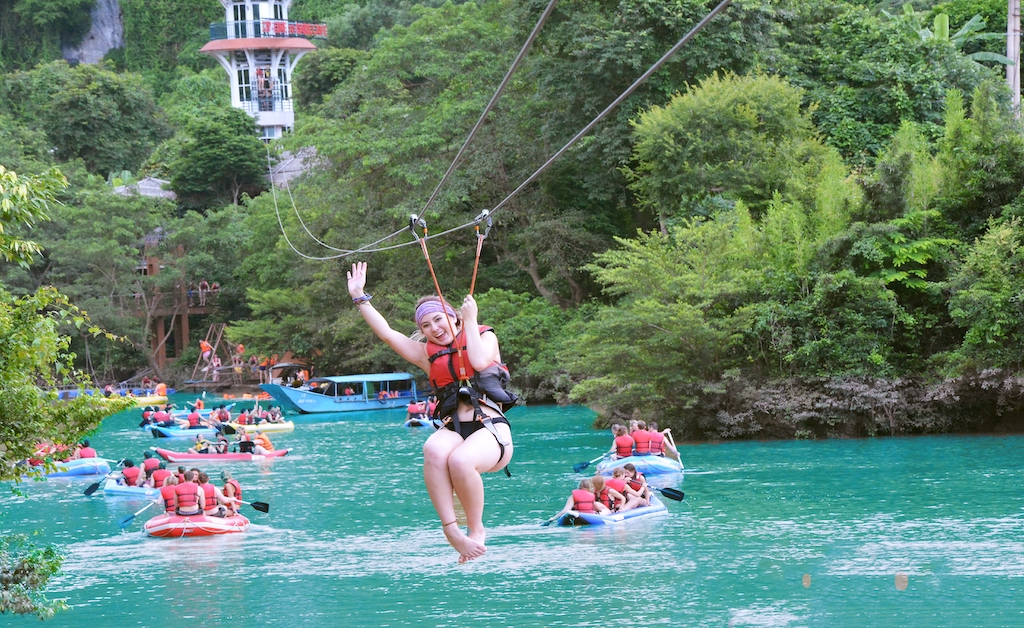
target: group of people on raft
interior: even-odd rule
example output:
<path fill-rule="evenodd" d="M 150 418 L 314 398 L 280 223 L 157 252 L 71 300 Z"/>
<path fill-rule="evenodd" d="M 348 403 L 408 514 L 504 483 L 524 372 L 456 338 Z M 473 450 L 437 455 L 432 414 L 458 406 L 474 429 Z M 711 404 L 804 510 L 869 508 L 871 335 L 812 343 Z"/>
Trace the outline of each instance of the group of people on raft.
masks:
<path fill-rule="evenodd" d="M 641 420 L 631 420 L 628 427 L 620 424 L 612 424 L 611 429 L 614 436 L 613 443 L 609 453 L 612 460 L 636 456 L 654 455 L 659 456 L 667 456 L 679 460 L 679 454 L 671 439 L 669 428 L 659 431 L 657 423 L 652 421 L 648 424 Z"/>
<path fill-rule="evenodd" d="M 201 434 L 197 435 L 194 442 L 188 449 L 188 453 L 203 454 L 227 454 L 231 445 L 237 445 L 236 450 L 241 453 L 250 453 L 265 455 L 275 450 L 273 445 L 268 435 L 258 429 L 251 434 L 245 431 L 237 432 L 235 443 L 231 443 L 222 433 L 218 433 L 215 440 L 211 441 Z"/>
<path fill-rule="evenodd" d="M 71 460 L 94 458 L 98 457 L 96 450 L 91 447 L 88 439 L 83 439 L 80 444 L 72 447 L 62 444 L 55 444 L 48 442 L 44 442 L 37 444 L 34 456 L 28 460 L 29 466 L 38 466 L 43 465 L 46 458 L 49 458 L 58 462 L 67 462 Z"/>
<path fill-rule="evenodd" d="M 637 471 L 633 464 L 629 463 L 614 469 L 612 478 L 606 478 L 600 475 L 584 479 L 579 482 L 578 488 L 573 490 L 564 507 L 554 518 L 567 513 L 574 515 L 581 513 L 609 514 L 628 511 L 636 508 L 650 505 L 651 491 L 643 474 Z"/>
<path fill-rule="evenodd" d="M 148 450 L 141 466 L 136 466 L 132 460 L 126 459 L 120 472 L 109 476 L 122 485 L 159 489 L 166 514 L 183 516 L 194 515 L 203 515 L 217 517 L 227 517 L 235 515 L 242 503 L 242 490 L 238 481 L 232 478 L 229 471 L 222 471 L 220 475 L 224 483 L 221 488 L 212 484 L 208 475 L 197 468 L 187 470 L 179 465 L 176 473 L 166 468 L 166 462 L 155 459 Z"/>
<path fill-rule="evenodd" d="M 173 404 L 161 406 L 148 406 L 143 409 L 141 427 L 153 425 L 167 428 L 188 429 L 202 429 L 211 428 L 220 430 L 222 425 L 230 422 L 234 422 L 240 425 L 256 425 L 264 423 L 284 423 L 284 416 L 279 406 L 274 406 L 267 408 L 257 406 L 250 410 L 243 409 L 233 421 L 228 407 L 222 404 L 211 410 L 207 417 L 203 417 L 200 411 L 204 409 L 203 401 L 198 399 L 190 405 L 190 412 L 183 418 L 176 418 L 172 417 Z"/>

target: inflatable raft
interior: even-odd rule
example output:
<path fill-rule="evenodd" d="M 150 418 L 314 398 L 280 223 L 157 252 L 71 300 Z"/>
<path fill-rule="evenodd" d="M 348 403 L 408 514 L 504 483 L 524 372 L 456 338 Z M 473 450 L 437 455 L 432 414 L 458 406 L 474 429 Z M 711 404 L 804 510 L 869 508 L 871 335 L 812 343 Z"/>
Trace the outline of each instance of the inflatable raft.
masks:
<path fill-rule="evenodd" d="M 232 422 L 224 424 L 224 433 L 229 434 L 245 432 L 250 433 L 257 431 L 261 431 L 266 433 L 277 432 L 287 432 L 294 431 L 294 424 L 291 420 L 286 422 L 274 423 L 246 424 L 244 425 Z"/>
<path fill-rule="evenodd" d="M 593 513 L 565 514 L 560 517 L 557 522 L 559 526 L 609 525 L 622 523 L 627 521 L 650 516 L 665 514 L 668 510 L 665 506 L 656 496 L 652 495 L 650 505 L 619 513 L 604 515 Z"/>
<path fill-rule="evenodd" d="M 104 475 L 110 473 L 110 466 L 107 460 L 100 458 L 85 458 L 56 463 L 57 470 L 53 472 L 45 474 L 48 478 L 81 476 Z"/>
<path fill-rule="evenodd" d="M 607 460 L 598 465 L 597 472 L 605 476 L 611 476 L 616 468 L 632 463 L 638 472 L 646 476 L 662 474 L 683 473 L 683 465 L 679 461 L 666 457 L 651 455 L 636 455 L 616 460 Z"/>
<path fill-rule="evenodd" d="M 229 461 L 259 461 L 283 456 L 289 453 L 290 449 L 275 450 L 266 454 L 245 453 L 205 454 L 172 451 L 159 448 L 153 448 L 159 456 L 170 462 L 195 461 L 201 460 L 210 462 Z"/>
<path fill-rule="evenodd" d="M 246 531 L 250 522 L 246 517 L 239 515 L 224 518 L 201 515 L 194 515 L 186 516 L 162 514 L 152 518 L 145 523 L 144 530 L 149 536 L 176 538 L 184 537 L 205 536 L 233 533 L 238 533 Z"/>
<path fill-rule="evenodd" d="M 121 485 L 114 479 L 108 479 L 103 487 L 104 495 L 115 496 L 121 496 L 156 499 L 160 494 L 160 490 L 155 488 Z"/>
<path fill-rule="evenodd" d="M 433 421 L 425 415 L 420 416 L 411 416 L 405 421 L 404 426 L 408 428 L 413 427 L 434 427 Z"/>
<path fill-rule="evenodd" d="M 166 395 L 149 395 L 145 396 L 135 396 L 133 399 L 137 407 L 143 407 L 151 405 L 162 405 L 167 403 L 168 399 Z"/>
<path fill-rule="evenodd" d="M 194 440 L 197 435 L 201 435 L 208 438 L 216 435 L 218 431 L 214 428 L 186 429 L 164 427 L 153 425 L 148 426 L 154 437 L 161 438 L 185 438 Z"/>

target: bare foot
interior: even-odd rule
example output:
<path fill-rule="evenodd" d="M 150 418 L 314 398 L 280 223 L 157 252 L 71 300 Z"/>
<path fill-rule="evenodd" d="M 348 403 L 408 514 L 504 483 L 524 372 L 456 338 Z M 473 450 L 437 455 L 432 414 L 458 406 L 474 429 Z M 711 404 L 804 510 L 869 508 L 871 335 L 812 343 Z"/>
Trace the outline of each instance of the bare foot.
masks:
<path fill-rule="evenodd" d="M 453 523 L 442 527 L 448 542 L 460 553 L 459 562 L 461 564 L 474 559 L 484 554 L 486 550 L 484 544 L 464 534 L 456 524 Z"/>

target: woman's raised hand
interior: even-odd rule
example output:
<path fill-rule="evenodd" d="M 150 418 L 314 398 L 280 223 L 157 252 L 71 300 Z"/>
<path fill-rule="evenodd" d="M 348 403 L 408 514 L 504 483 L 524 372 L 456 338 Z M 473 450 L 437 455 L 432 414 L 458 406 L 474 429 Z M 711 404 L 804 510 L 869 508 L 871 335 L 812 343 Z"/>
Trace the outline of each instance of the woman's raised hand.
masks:
<path fill-rule="evenodd" d="M 347 278 L 348 290 L 352 298 L 357 298 L 363 296 L 366 280 L 366 272 L 367 266 L 366 262 L 357 262 L 352 264 L 351 270 L 347 272 Z"/>
<path fill-rule="evenodd" d="M 476 302 L 472 295 L 467 295 L 460 309 L 460 312 L 464 320 L 470 320 L 474 321 L 477 319 L 478 311 L 478 307 Z"/>

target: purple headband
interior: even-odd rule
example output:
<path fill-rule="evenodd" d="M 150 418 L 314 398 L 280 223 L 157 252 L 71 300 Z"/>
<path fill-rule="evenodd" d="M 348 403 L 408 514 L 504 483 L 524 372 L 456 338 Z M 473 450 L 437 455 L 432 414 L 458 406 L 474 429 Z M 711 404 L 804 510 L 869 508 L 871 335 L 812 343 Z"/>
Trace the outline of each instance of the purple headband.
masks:
<path fill-rule="evenodd" d="M 449 306 L 438 301 L 427 301 L 417 306 L 415 313 L 415 320 L 418 328 L 422 318 L 430 314 L 437 313 L 444 313 L 453 318 L 457 317 L 454 309 Z"/>

